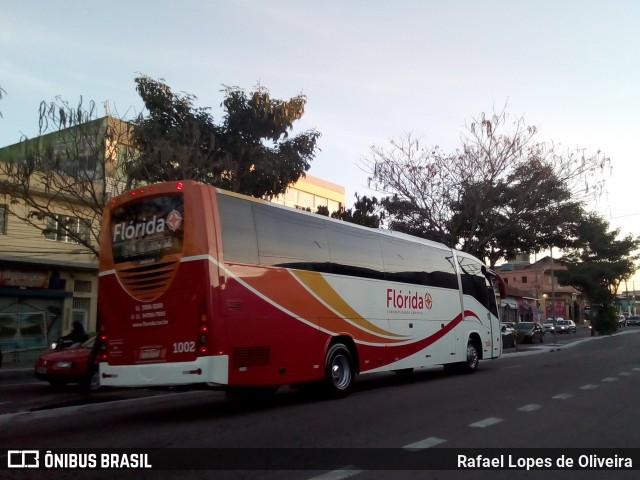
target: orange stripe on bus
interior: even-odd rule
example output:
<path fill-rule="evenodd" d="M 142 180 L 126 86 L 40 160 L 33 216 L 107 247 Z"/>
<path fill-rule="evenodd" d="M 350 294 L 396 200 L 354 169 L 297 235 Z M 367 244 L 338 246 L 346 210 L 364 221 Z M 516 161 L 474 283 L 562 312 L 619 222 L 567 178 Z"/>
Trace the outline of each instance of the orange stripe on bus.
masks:
<path fill-rule="evenodd" d="M 364 330 L 383 335 L 399 338 L 409 339 L 411 337 L 405 337 L 383 329 L 371 323 L 363 317 L 349 305 L 327 281 L 320 273 L 308 271 L 294 271 L 290 272 L 295 276 L 326 304 L 339 313 L 342 318 L 348 318 Z"/>
<path fill-rule="evenodd" d="M 237 277 L 281 308 L 289 311 L 296 316 L 333 333 L 345 333 L 350 335 L 357 341 L 384 344 L 406 341 L 406 339 L 385 338 L 380 335 L 398 336 L 379 328 L 380 334 L 372 333 L 340 317 L 311 294 L 297 279 L 290 271 L 282 269 L 265 269 L 261 268 L 253 274 L 247 274 L 247 267 L 242 267 L 242 273 L 235 272 Z"/>

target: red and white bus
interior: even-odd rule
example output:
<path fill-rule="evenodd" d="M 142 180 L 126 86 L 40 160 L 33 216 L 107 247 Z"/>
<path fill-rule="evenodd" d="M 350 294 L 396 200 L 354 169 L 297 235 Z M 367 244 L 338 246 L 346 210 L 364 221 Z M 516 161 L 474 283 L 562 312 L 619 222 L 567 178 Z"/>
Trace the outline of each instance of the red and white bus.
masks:
<path fill-rule="evenodd" d="M 372 229 L 220 190 L 194 181 L 175 181 L 135 189 L 111 200 L 104 213 L 99 277 L 100 383 L 109 386 L 150 386 L 207 383 L 229 388 L 245 386 L 266 387 L 321 381 L 333 396 L 346 395 L 356 374 L 389 371 L 404 373 L 436 365 L 453 365 L 474 372 L 480 360 L 500 357 L 502 346 L 493 282 L 500 279 L 476 258 L 434 242 L 380 229 Z"/>

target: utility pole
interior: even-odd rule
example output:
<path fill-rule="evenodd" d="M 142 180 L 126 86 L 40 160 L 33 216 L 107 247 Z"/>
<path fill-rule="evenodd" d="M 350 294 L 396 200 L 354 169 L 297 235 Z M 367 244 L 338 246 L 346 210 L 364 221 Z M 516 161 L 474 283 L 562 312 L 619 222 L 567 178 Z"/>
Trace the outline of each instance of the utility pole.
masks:
<path fill-rule="evenodd" d="M 553 252 L 553 247 L 551 247 L 550 252 L 550 256 L 551 260 L 550 264 L 551 278 L 551 298 L 552 314 L 554 329 L 553 328 L 554 338 L 554 344 L 557 343 L 557 319 L 556 315 L 555 294 L 554 267 Z"/>

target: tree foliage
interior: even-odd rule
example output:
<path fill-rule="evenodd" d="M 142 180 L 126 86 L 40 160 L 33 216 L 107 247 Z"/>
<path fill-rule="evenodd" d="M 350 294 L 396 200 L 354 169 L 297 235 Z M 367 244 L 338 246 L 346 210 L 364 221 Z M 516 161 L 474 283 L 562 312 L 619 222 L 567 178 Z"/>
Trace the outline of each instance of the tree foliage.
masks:
<path fill-rule="evenodd" d="M 608 333 L 616 328 L 617 324 L 614 307 L 617 291 L 622 281 L 631 277 L 637 269 L 636 262 L 640 256 L 636 252 L 640 246 L 640 238 L 633 238 L 630 234 L 620 239 L 620 229 L 610 230 L 608 222 L 596 214 L 589 214 L 577 228 L 576 233 L 576 247 L 564 255 L 562 259 L 567 266 L 567 270 L 558 272 L 558 279 L 561 284 L 572 286 L 585 295 L 591 302 L 598 312 L 596 327 L 602 333 Z"/>
<path fill-rule="evenodd" d="M 371 187 L 387 195 L 381 202 L 387 212 L 387 221 L 390 228 L 449 244 L 495 263 L 498 259 L 518 251 L 535 252 L 551 246 L 564 246 L 571 238 L 585 202 L 598 196 L 604 187 L 601 179 L 610 161 L 600 151 L 590 156 L 580 149 L 561 153 L 556 145 L 537 142 L 535 138 L 538 132 L 536 127 L 526 125 L 522 117 L 511 121 L 504 109 L 488 118 L 483 114 L 469 124 L 461 136 L 462 146 L 449 155 L 437 147 L 427 148 L 411 134 L 392 140 L 389 147 L 372 147 L 368 156 L 361 161 L 361 167 L 369 174 Z"/>
<path fill-rule="evenodd" d="M 384 214 L 380 211 L 381 205 L 376 197 L 359 196 L 356 192 L 355 196 L 356 198 L 353 208 L 345 209 L 336 212 L 332 212 L 331 216 L 345 221 L 373 228 L 379 228 Z"/>
<path fill-rule="evenodd" d="M 307 97 L 301 94 L 288 100 L 273 99 L 266 88 L 258 84 L 250 94 L 237 87 L 224 87 L 225 98 L 222 103 L 225 113 L 221 123 L 215 123 L 207 108 L 194 107 L 195 96 L 188 94 L 176 94 L 163 82 L 143 76 L 136 78 L 137 89 L 146 107 L 147 115 L 137 120 L 134 139 L 140 155 L 136 164 L 129 172 L 132 178 L 152 182 L 186 178 L 200 181 L 233 191 L 259 197 L 271 197 L 284 193 L 290 184 L 296 181 L 309 169 L 316 152 L 319 132 L 311 130 L 290 136 L 294 123 L 303 116 Z"/>

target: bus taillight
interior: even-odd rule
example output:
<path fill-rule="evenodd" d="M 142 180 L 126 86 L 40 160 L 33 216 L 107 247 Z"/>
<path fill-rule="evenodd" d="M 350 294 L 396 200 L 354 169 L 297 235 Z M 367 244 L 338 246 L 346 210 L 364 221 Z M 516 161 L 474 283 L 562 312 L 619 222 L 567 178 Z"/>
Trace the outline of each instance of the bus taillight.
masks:
<path fill-rule="evenodd" d="M 208 339 L 207 334 L 209 329 L 207 322 L 208 322 L 207 315 L 203 314 L 201 317 L 199 327 L 199 334 L 198 338 L 199 342 L 198 350 L 200 354 L 207 354 L 207 341 Z"/>
<path fill-rule="evenodd" d="M 107 360 L 107 355 L 106 351 L 107 347 L 107 337 L 104 333 L 99 336 L 99 361 L 102 362 Z"/>

